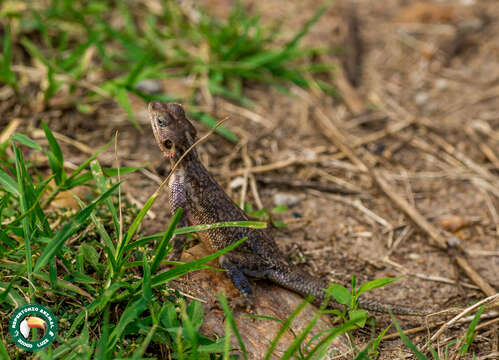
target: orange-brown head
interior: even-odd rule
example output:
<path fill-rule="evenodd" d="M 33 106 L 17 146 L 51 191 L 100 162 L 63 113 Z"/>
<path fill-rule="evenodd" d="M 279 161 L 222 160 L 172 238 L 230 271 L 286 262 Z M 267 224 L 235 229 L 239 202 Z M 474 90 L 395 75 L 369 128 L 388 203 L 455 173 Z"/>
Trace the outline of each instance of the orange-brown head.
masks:
<path fill-rule="evenodd" d="M 165 157 L 172 158 L 177 158 L 183 154 L 194 142 L 196 137 L 196 131 L 194 127 L 187 118 L 182 105 L 175 103 L 166 103 L 158 101 L 151 101 L 148 106 L 148 110 L 154 135 L 158 145 L 162 151 Z"/>

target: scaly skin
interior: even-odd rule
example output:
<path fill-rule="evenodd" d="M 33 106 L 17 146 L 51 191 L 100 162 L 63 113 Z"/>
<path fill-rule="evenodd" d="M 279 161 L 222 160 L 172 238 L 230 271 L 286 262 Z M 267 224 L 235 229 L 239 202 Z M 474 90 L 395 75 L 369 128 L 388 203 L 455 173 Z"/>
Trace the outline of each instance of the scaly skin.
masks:
<path fill-rule="evenodd" d="M 199 237 L 206 247 L 214 252 L 224 248 L 244 237 L 248 238 L 239 247 L 219 258 L 219 262 L 236 287 L 245 298 L 251 301 L 254 295 L 248 277 L 256 279 L 267 279 L 304 296 L 312 295 L 317 299 L 323 299 L 326 295 L 324 289 L 328 288 L 328 281 L 314 277 L 306 272 L 288 263 L 267 229 L 255 229 L 232 227 L 228 227 L 199 232 Z M 245 221 L 249 218 L 227 195 L 201 163 L 194 148 L 186 155 L 170 178 L 168 186 L 169 201 L 172 210 L 176 211 L 180 206 L 183 210 L 180 226 L 204 224 L 227 221 Z M 185 115 L 184 110 L 180 104 L 152 101 L 148 107 L 152 127 L 158 145 L 166 158 L 170 158 L 172 166 L 196 140 L 196 131 Z M 394 314 L 409 315 L 424 315 L 430 313 L 424 310 L 379 302 L 375 300 L 359 298 L 359 306 L 363 309 L 386 313 L 390 309 Z M 185 237 L 175 237 L 173 254 L 169 259 L 179 259 L 184 246 Z M 332 302 L 331 307 L 339 308 L 339 304 Z"/>

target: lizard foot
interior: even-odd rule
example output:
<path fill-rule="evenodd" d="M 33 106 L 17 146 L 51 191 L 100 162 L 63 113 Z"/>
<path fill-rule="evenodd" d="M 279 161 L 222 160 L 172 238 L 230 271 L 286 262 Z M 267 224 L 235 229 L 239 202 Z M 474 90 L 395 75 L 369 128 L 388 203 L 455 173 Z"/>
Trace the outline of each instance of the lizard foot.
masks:
<path fill-rule="evenodd" d="M 254 298 L 251 296 L 237 296 L 239 297 L 229 298 L 229 306 L 232 310 L 243 309 L 247 311 L 245 312 L 252 313 L 254 309 Z"/>

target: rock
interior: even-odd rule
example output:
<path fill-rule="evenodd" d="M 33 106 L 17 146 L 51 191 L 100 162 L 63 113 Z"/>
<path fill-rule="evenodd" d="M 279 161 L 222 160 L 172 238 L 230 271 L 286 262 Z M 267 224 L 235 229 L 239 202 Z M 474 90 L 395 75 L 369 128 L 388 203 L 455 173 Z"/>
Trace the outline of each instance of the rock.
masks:
<path fill-rule="evenodd" d="M 273 201 L 275 206 L 280 206 L 284 205 L 290 207 L 294 205 L 296 205 L 301 202 L 301 198 L 300 196 L 287 193 L 275 193 L 273 197 Z"/>
<path fill-rule="evenodd" d="M 239 293 L 225 273 L 214 270 L 201 270 L 186 275 L 170 283 L 173 288 L 205 301 L 202 305 L 205 311 L 205 317 L 200 332 L 207 336 L 225 336 L 225 316 L 218 303 L 217 293 L 225 293 L 228 298 L 238 297 Z M 255 360 L 263 358 L 272 340 L 276 335 L 281 327 L 281 323 L 273 320 L 250 318 L 244 309 L 233 309 L 234 318 L 250 360 Z M 285 320 L 304 299 L 297 294 L 266 281 L 255 281 L 252 286 L 255 293 L 255 302 L 251 313 Z M 293 334 L 299 334 L 308 324 L 316 313 L 317 309 L 314 305 L 308 305 L 295 319 L 292 325 Z M 271 359 L 280 359 L 295 338 L 289 330 L 281 338 Z M 308 342 L 312 337 L 325 330 L 333 327 L 328 317 L 323 315 L 317 322 L 304 343 Z M 348 341 L 343 335 L 334 339 L 330 348 L 331 354 L 341 354 L 349 351 Z M 191 261 L 207 255 L 207 250 L 200 244 L 184 252 L 182 261 Z M 231 345 L 235 348 L 239 348 L 236 337 L 231 336 Z M 210 265 L 219 267 L 216 262 Z"/>

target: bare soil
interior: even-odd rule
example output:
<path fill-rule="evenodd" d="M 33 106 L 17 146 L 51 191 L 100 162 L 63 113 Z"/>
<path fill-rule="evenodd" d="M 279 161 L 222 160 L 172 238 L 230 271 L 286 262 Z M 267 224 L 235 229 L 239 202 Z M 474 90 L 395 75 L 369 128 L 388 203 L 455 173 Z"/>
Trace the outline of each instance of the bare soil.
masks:
<path fill-rule="evenodd" d="M 337 1 L 304 39 L 305 43 L 325 47 L 354 47 L 348 25 L 354 5 L 358 19 L 359 35 L 363 45 L 356 58 L 346 51 L 339 55 L 332 51 L 321 60 L 337 62 L 339 71 L 359 60 L 361 72 L 356 74 L 359 86 L 353 87 L 353 95 L 337 100 L 312 90 L 291 89 L 291 96 L 272 88 L 250 84 L 246 93 L 256 105 L 246 114 L 217 97 L 211 105 L 201 95 L 198 103 L 218 118 L 231 116 L 226 124 L 242 139 L 239 145 L 232 144 L 217 135 L 211 136 L 198 150 L 203 161 L 235 201 L 241 200 L 242 187 L 230 187 L 250 161 L 252 168 L 273 163 L 277 169 L 253 174 L 257 178 L 263 175 L 286 181 L 313 182 L 358 191 L 357 195 L 337 195 L 314 189 L 257 182 L 257 192 L 265 208 L 273 209 L 275 193 L 283 193 L 300 196 L 300 202 L 275 217 L 288 223 L 288 227 L 274 232 L 278 243 L 291 260 L 315 274 L 346 284 L 356 275 L 359 283 L 385 276 L 404 276 L 394 284 L 368 294 L 383 301 L 420 307 L 443 309 L 468 306 L 486 296 L 454 261 L 454 254 L 432 246 L 429 236 L 417 225 L 377 186 L 372 177 L 334 144 L 319 121 L 318 110 L 343 134 L 342 141 L 351 148 L 364 164 L 382 171 L 395 192 L 404 198 L 446 237 L 459 242 L 471 267 L 494 289 L 499 289 L 499 16 L 497 1 L 433 1 L 419 8 L 408 0 L 360 1 Z M 47 121 L 52 129 L 93 148 L 103 145 L 119 130 L 118 153 L 121 165 L 151 164 L 146 171 L 127 176 L 124 186 L 125 195 L 133 202 L 144 203 L 157 187 L 157 180 L 169 171 L 156 146 L 145 113 L 145 105 L 137 100 L 134 107 L 143 129 L 142 133 L 131 125 L 123 111 L 113 104 L 105 104 L 94 119 L 66 110 L 50 110 L 33 116 L 24 105 L 18 105 L 11 116 L 22 118 L 28 131 L 38 128 L 40 119 Z M 278 19 L 283 21 L 285 33 L 291 36 L 314 12 L 319 4 L 315 1 L 295 1 L 271 0 L 265 2 L 247 1 L 269 22 Z M 480 329 L 471 351 L 483 359 L 498 356 L 499 334 L 496 322 Z M 146 233 L 162 232 L 171 218 L 164 194 L 152 208 L 152 216 L 143 223 Z M 381 359 L 396 359 L 411 357 L 409 350 L 397 339 L 381 343 Z M 445 331 L 439 338 L 439 352 L 449 343 L 464 336 L 469 323 L 462 323 Z M 68 163 L 78 164 L 89 156 L 69 143 L 61 142 Z M 215 15 L 225 17 L 227 1 L 205 0 Z M 415 344 L 423 345 L 439 326 L 410 335 Z M 424 318 L 402 319 L 404 329 L 425 325 Z M 404 122 L 408 125 L 370 141 L 371 135 Z M 114 164 L 114 153 L 110 150 L 100 158 L 104 165 Z M 255 193 L 248 185 L 245 200 L 257 205 Z M 376 315 L 380 329 L 389 323 L 389 317 Z M 354 114 L 351 103 L 360 98 L 361 112 Z M 369 341 L 369 336 L 359 332 L 357 342 L 361 344 Z M 460 228 L 452 232 L 442 232 L 450 223 Z M 324 78 L 339 86 L 338 77 Z M 490 321 L 498 315 L 486 310 Z M 166 87 L 180 86 L 172 81 Z M 197 126 L 201 134 L 207 129 Z"/>

